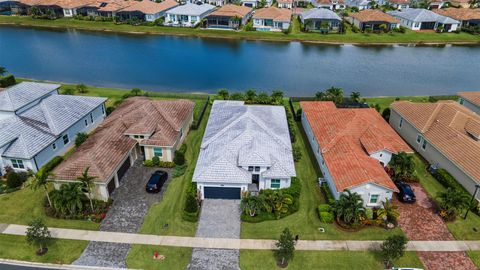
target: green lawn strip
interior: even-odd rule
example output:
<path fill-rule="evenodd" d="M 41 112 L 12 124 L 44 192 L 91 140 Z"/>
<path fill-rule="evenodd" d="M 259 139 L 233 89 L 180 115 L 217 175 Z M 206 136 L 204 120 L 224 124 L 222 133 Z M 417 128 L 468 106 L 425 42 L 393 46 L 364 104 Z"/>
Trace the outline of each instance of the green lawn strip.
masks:
<path fill-rule="evenodd" d="M 47 217 L 43 208 L 43 203 L 45 198 L 45 194 L 43 190 L 39 189 L 35 191 L 28 187 L 12 193 L 6 194 L 0 196 L 0 223 L 17 224 L 26 225 L 35 218 L 42 218 L 47 226 L 51 227 L 55 227 L 90 230 L 98 230 L 100 224 L 95 222 L 80 220 L 57 219 L 55 218 Z"/>
<path fill-rule="evenodd" d="M 467 253 L 470 257 L 474 263 L 477 267 L 478 268 L 480 269 L 480 251 L 468 251 Z"/>
<path fill-rule="evenodd" d="M 378 104 L 382 110 L 379 111 L 383 111 L 384 109 L 389 107 L 397 98 L 400 100 L 404 101 L 419 102 L 424 103 L 428 102 L 428 96 L 407 96 L 395 97 L 391 96 L 393 97 L 366 97 L 365 99 L 368 104 L 372 106 L 373 105 Z"/>
<path fill-rule="evenodd" d="M 48 246 L 48 252 L 42 256 L 37 256 L 35 253 L 37 248 L 27 244 L 25 237 L 13 235 L 4 235 L 0 234 L 0 258 L 6 259 L 35 262 L 61 264 L 69 264 L 76 260 L 81 254 L 87 245 L 87 241 L 68 240 L 52 239 Z"/>
<path fill-rule="evenodd" d="M 26 16 L 0 16 L 0 23 L 7 24 L 13 24 L 27 26 L 52 27 L 61 28 L 72 28 L 88 30 L 120 32 L 145 33 L 175 35 L 184 35 L 202 37 L 224 38 L 237 39 L 257 39 L 277 41 L 304 41 L 334 43 L 360 43 L 364 44 L 373 43 L 442 43 L 457 42 L 480 43 L 480 36 L 472 35 L 464 32 L 458 33 L 433 33 L 417 32 L 409 30 L 404 33 L 372 34 L 353 33 L 350 26 L 347 26 L 346 34 L 330 34 L 324 35 L 316 33 L 305 33 L 295 30 L 288 34 L 278 32 L 246 31 L 226 31 L 192 28 L 150 26 L 134 26 L 126 24 L 117 25 L 112 22 L 100 22 L 76 20 L 72 18 L 62 18 L 54 20 L 46 20 L 36 19 Z M 298 27 L 294 21 L 292 27 Z"/>
<path fill-rule="evenodd" d="M 145 219 L 141 229 L 141 233 L 148 234 L 173 235 L 182 236 L 195 236 L 196 223 L 184 221 L 182 217 L 187 185 L 191 182 L 197 159 L 199 154 L 200 146 L 206 126 L 211 107 L 208 107 L 200 126 L 197 130 L 190 131 L 185 142 L 187 145 L 186 159 L 189 164 L 184 175 L 180 177 L 172 179 L 171 183 L 169 184 L 161 201 L 151 207 Z M 168 228 L 164 228 L 164 224 L 168 224 Z"/>
<path fill-rule="evenodd" d="M 126 260 L 128 268 L 136 269 L 153 270 L 165 269 L 168 270 L 181 270 L 185 269 L 189 262 L 192 252 L 192 248 L 178 247 L 155 246 L 139 245 L 132 245 L 131 249 Z M 153 259 L 154 254 L 155 250 L 160 255 L 166 256 L 164 260 L 159 260 Z"/>
<path fill-rule="evenodd" d="M 289 262 L 287 269 L 292 270 L 297 269 L 301 270 L 310 269 L 347 269 L 352 270 L 357 269 L 361 270 L 366 269 L 383 269 L 383 263 L 378 253 L 370 251 L 296 251 L 293 260 Z M 254 270 L 271 269 L 278 269 L 274 256 L 273 251 L 265 250 L 240 250 L 240 268 L 243 270 L 256 269 Z M 394 266 L 408 267 L 425 268 L 415 253 L 416 252 L 406 252 L 402 258 L 394 262 Z"/>
<path fill-rule="evenodd" d="M 252 223 L 242 222 L 241 233 L 241 238 L 248 239 L 277 239 L 285 227 L 291 228 L 294 235 L 299 235 L 300 239 L 307 240 L 320 240 L 325 239 L 348 240 L 382 240 L 393 234 L 404 234 L 399 228 L 390 231 L 377 227 L 366 227 L 357 232 L 345 232 L 340 230 L 333 224 L 322 223 L 319 219 L 316 208 L 321 203 L 325 201 L 317 185 L 317 179 L 321 174 L 307 139 L 300 122 L 297 122 L 297 145 L 302 152 L 302 158 L 300 162 L 296 163 L 296 173 L 302 184 L 302 192 L 300 198 L 300 207 L 297 212 L 280 220 L 266 221 L 258 223 Z M 324 234 L 319 231 L 320 227 L 325 229 Z"/>

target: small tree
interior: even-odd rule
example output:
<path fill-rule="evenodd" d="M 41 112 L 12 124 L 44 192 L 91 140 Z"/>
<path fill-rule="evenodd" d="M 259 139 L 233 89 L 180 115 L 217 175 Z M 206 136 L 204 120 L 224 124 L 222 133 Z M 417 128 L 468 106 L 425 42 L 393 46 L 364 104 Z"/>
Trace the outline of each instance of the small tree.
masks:
<path fill-rule="evenodd" d="M 138 88 L 135 88 L 130 91 L 130 92 L 133 96 L 137 96 L 141 95 L 142 91 L 142 90 Z"/>
<path fill-rule="evenodd" d="M 78 147 L 86 141 L 88 137 L 88 134 L 86 133 L 80 132 L 82 133 L 78 133 L 76 137 L 75 142 L 76 147 Z"/>
<path fill-rule="evenodd" d="M 360 102 L 361 93 L 359 92 L 357 92 L 353 91 L 352 93 L 351 91 L 350 98 L 351 102 L 357 103 Z"/>
<path fill-rule="evenodd" d="M 399 152 L 399 153 L 393 156 L 390 165 L 394 170 L 395 178 L 403 178 L 411 176 L 415 171 L 415 164 L 413 159 L 413 155 L 410 155 L 404 152 Z"/>
<path fill-rule="evenodd" d="M 173 161 L 175 164 L 180 166 L 185 164 L 185 156 L 183 152 L 179 151 L 175 151 L 175 155 Z"/>
<path fill-rule="evenodd" d="M 470 203 L 469 202 L 469 197 L 463 190 L 448 188 L 445 192 L 441 192 L 437 193 L 437 198 L 439 202 L 441 208 L 445 213 L 442 217 L 446 219 L 450 219 L 451 220 L 455 219 L 458 214 L 469 207 Z"/>
<path fill-rule="evenodd" d="M 48 202 L 50 207 L 52 207 L 52 203 L 49 195 L 48 188 L 48 177 L 52 174 L 48 172 L 47 173 L 44 169 L 40 169 L 37 173 L 32 175 L 32 187 L 35 191 L 36 190 L 41 187 L 44 189 Z"/>
<path fill-rule="evenodd" d="M 229 98 L 229 94 L 228 90 L 224 89 L 220 89 L 222 90 L 219 90 L 217 95 L 219 95 L 217 96 L 223 100 L 228 100 Z"/>
<path fill-rule="evenodd" d="M 66 88 L 63 92 L 64 95 L 74 95 L 75 93 L 75 89 L 71 88 Z"/>
<path fill-rule="evenodd" d="M 255 101 L 260 104 L 269 104 L 270 102 L 270 98 L 266 92 L 260 92 Z"/>
<path fill-rule="evenodd" d="M 389 108 L 385 108 L 382 113 L 382 116 L 385 120 L 386 121 L 388 122 L 390 117 L 391 111 L 391 109 Z"/>
<path fill-rule="evenodd" d="M 288 261 L 293 258 L 295 249 L 295 243 L 294 238 L 291 232 L 288 228 L 285 228 L 280 236 L 279 240 L 276 243 L 277 250 L 275 250 L 275 255 L 281 267 L 285 267 L 288 265 Z"/>
<path fill-rule="evenodd" d="M 401 235 L 394 235 L 389 237 L 382 243 L 381 248 L 381 253 L 382 257 L 384 260 L 385 264 L 385 268 L 390 268 L 390 266 L 393 260 L 396 260 L 400 258 L 404 255 L 405 250 L 408 240 L 405 236 Z"/>
<path fill-rule="evenodd" d="M 6 68 L 5 67 L 1 67 L 0 65 L 0 76 L 4 76 L 7 72 Z"/>
<path fill-rule="evenodd" d="M 282 104 L 284 95 L 282 91 L 280 91 L 276 90 L 278 91 L 273 91 L 271 95 L 271 103 L 275 105 L 279 105 Z"/>
<path fill-rule="evenodd" d="M 84 187 L 87 191 L 89 196 L 88 197 L 90 202 L 90 206 L 93 213 L 94 210 L 92 197 L 92 193 L 95 183 L 94 185 L 94 180 L 97 178 L 88 174 L 89 170 L 90 167 L 87 167 L 84 171 L 81 176 L 76 179 L 80 181 L 81 181 Z"/>
<path fill-rule="evenodd" d="M 36 219 L 27 224 L 30 226 L 27 228 L 26 235 L 26 239 L 27 243 L 33 246 L 38 246 L 39 248 L 37 251 L 37 255 L 41 255 L 45 254 L 48 250 L 47 245 L 51 237 L 50 232 L 41 219 Z"/>
<path fill-rule="evenodd" d="M 82 84 L 78 84 L 77 86 L 76 84 L 76 90 L 77 92 L 82 94 L 87 93 L 88 93 L 88 90 L 86 85 Z"/>
<path fill-rule="evenodd" d="M 246 90 L 245 97 L 245 101 L 248 103 L 253 103 L 255 102 L 257 98 L 257 94 L 255 90 L 251 89 L 247 91 Z"/>

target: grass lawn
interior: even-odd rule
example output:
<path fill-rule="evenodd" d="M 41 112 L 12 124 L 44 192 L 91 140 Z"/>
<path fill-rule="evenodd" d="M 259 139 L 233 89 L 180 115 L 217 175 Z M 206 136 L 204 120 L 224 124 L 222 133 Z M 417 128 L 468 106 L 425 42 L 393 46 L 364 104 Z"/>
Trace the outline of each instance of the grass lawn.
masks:
<path fill-rule="evenodd" d="M 383 269 L 383 263 L 378 253 L 367 251 L 296 251 L 293 259 L 285 269 L 295 270 L 296 269 L 302 270 L 307 269 L 333 269 L 340 270 L 345 269 L 352 270 L 356 269 L 360 270 L 367 269 Z M 276 266 L 276 262 L 272 251 L 258 250 L 240 250 L 240 269 L 245 270 L 280 269 Z M 404 256 L 393 264 L 397 267 L 409 267 L 424 268 L 421 262 L 414 252 L 406 252 Z"/>
<path fill-rule="evenodd" d="M 35 254 L 36 248 L 27 244 L 24 236 L 4 235 L 0 234 L 0 258 L 25 261 L 36 262 L 62 264 L 70 264 L 79 257 L 87 245 L 88 241 L 64 240 L 53 239 L 48 246 L 49 250 L 44 256 L 38 256 Z"/>
<path fill-rule="evenodd" d="M 137 245 L 133 245 L 128 255 L 127 260 L 127 264 L 128 268 L 150 270 L 157 270 L 161 269 L 172 270 L 181 270 L 185 269 L 189 262 L 192 252 L 192 248 L 175 247 L 155 246 Z M 166 256 L 163 261 L 153 259 L 153 255 L 156 250 L 160 255 Z"/>
<path fill-rule="evenodd" d="M 468 215 L 466 220 L 463 219 L 463 215 L 459 216 L 455 221 L 447 223 L 447 227 L 456 239 L 461 240 L 480 240 L 480 217 L 475 214 L 471 212 Z M 429 195 L 434 199 L 438 192 L 446 191 L 446 188 L 439 183 L 426 169 L 426 164 L 424 160 L 417 154 L 415 157 L 416 172 L 421 184 Z M 473 231 L 476 227 L 477 232 Z"/>
<path fill-rule="evenodd" d="M 295 213 L 279 220 L 260 222 L 262 223 L 252 223 L 242 222 L 241 233 L 241 238 L 270 239 L 274 239 L 278 238 L 283 229 L 287 227 L 291 229 L 294 235 L 298 234 L 300 239 L 307 240 L 335 239 L 342 240 L 382 240 L 393 234 L 404 234 L 399 228 L 389 231 L 376 227 L 368 227 L 354 233 L 341 231 L 333 224 L 322 223 L 319 219 L 316 208 L 319 204 L 324 202 L 324 199 L 317 184 L 317 179 L 321 174 L 305 134 L 302 127 L 301 122 L 297 122 L 297 145 L 302 152 L 302 158 L 300 162 L 296 163 L 296 173 L 302 184 L 302 192 L 300 198 L 300 209 Z M 325 228 L 325 233 L 320 233 L 318 229 L 321 227 Z"/>
<path fill-rule="evenodd" d="M 296 18 L 293 19 L 293 28 L 291 34 L 285 34 L 280 32 L 244 31 L 226 31 L 205 29 L 172 27 L 146 26 L 135 26 L 124 24 L 120 25 L 116 25 L 112 22 L 100 22 L 76 20 L 72 18 L 62 18 L 55 20 L 48 20 L 34 19 L 28 16 L 0 16 L 0 24 L 5 24 L 62 28 L 72 28 L 90 30 L 116 32 L 129 32 L 155 34 L 177 35 L 201 37 L 227 38 L 234 39 L 254 39 L 284 41 L 305 41 L 331 43 L 356 43 L 360 44 L 377 43 L 451 43 L 457 42 L 480 43 L 480 37 L 466 33 L 433 33 L 417 32 L 409 30 L 404 34 L 400 33 L 376 34 L 353 33 L 349 25 L 345 34 L 330 34 L 324 35 L 316 33 L 304 33 L 299 31 L 299 25 Z"/>
<path fill-rule="evenodd" d="M 470 257 L 474 263 L 477 267 L 478 268 L 480 269 L 480 251 L 469 251 L 467 252 Z"/>
<path fill-rule="evenodd" d="M 205 113 L 199 129 L 190 131 L 185 142 L 187 145 L 186 159 L 189 165 L 184 175 L 173 179 L 169 185 L 161 201 L 151 207 L 145 219 L 141 229 L 141 233 L 152 234 L 186 236 L 195 236 L 196 223 L 188 222 L 183 220 L 182 216 L 185 197 L 185 191 L 192 178 L 199 153 L 201 143 L 206 126 L 211 106 Z M 168 228 L 164 230 L 163 225 L 168 223 Z"/>

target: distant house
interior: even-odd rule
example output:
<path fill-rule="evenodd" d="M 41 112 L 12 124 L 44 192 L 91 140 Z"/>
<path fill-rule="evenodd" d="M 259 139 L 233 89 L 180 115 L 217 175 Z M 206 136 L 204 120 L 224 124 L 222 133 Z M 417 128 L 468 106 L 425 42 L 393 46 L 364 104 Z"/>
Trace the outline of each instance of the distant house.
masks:
<path fill-rule="evenodd" d="M 341 29 L 341 25 L 342 19 L 334 12 L 328 9 L 318 8 L 307 10 L 301 13 L 299 17 L 306 31 L 332 32 L 337 32 Z"/>
<path fill-rule="evenodd" d="M 215 6 L 208 4 L 202 4 L 200 5 L 191 3 L 187 3 L 187 4 L 175 7 L 176 8 L 171 9 L 166 12 L 166 19 L 165 24 L 168 25 L 173 26 L 190 27 L 194 27 L 198 24 L 209 14 L 215 10 Z"/>
<path fill-rule="evenodd" d="M 382 5 L 389 5 L 395 9 L 397 10 L 401 10 L 408 9 L 410 6 L 411 1 L 409 0 L 384 0 L 380 2 Z"/>
<path fill-rule="evenodd" d="M 471 7 L 472 1 L 468 0 L 450 0 L 450 5 L 454 7 L 463 8 L 467 9 Z M 476 7 L 478 8 L 478 3 Z"/>
<path fill-rule="evenodd" d="M 292 11 L 287 9 L 282 9 L 274 7 L 267 7 L 269 8 L 264 8 L 256 10 L 255 14 L 253 16 L 253 27 L 258 31 L 278 31 L 287 30 L 290 26 Z"/>
<path fill-rule="evenodd" d="M 400 21 L 401 25 L 412 30 L 437 30 L 443 27 L 443 31 L 447 32 L 456 31 L 460 23 L 460 22 L 449 17 L 441 15 L 429 10 L 423 9 L 410 8 L 402 11 L 391 11 L 387 13 L 395 17 Z"/>
<path fill-rule="evenodd" d="M 446 8 L 444 9 L 440 9 L 434 10 L 435 13 L 448 17 L 452 18 L 460 22 L 460 27 L 467 28 L 473 26 L 480 26 L 480 9 L 460 8 Z"/>
<path fill-rule="evenodd" d="M 458 93 L 459 99 L 459 103 L 474 112 L 480 115 L 480 92 L 460 92 Z"/>
<path fill-rule="evenodd" d="M 240 0 L 242 6 L 245 6 L 253 8 L 258 8 L 261 1 L 262 0 Z M 265 3 L 265 7 L 270 7 L 272 5 L 273 1 L 274 0 L 266 0 Z"/>
<path fill-rule="evenodd" d="M 59 95 L 58 90 L 61 85 L 29 82 L 23 82 L 0 91 L 0 174 L 5 174 L 5 168 L 9 167 L 17 171 L 24 171 L 31 170 L 35 172 L 56 156 L 61 156 L 73 147 L 78 133 L 89 133 L 99 125 L 106 116 L 105 105 L 106 98 Z"/>
<path fill-rule="evenodd" d="M 245 6 L 239 6 L 231 4 L 226 4 L 228 5 L 223 6 L 217 10 L 209 14 L 206 18 L 206 28 L 227 29 L 239 29 L 241 25 L 246 25 L 249 19 L 252 15 L 253 9 Z"/>
<path fill-rule="evenodd" d="M 354 13 L 350 13 L 346 20 L 350 22 L 353 25 L 357 27 L 362 31 L 369 29 L 373 31 L 381 31 L 383 30 L 388 31 L 399 27 L 399 21 L 390 15 L 383 12 L 379 10 L 368 9 L 364 10 Z M 386 29 L 382 29 L 382 25 L 384 25 Z"/>
<path fill-rule="evenodd" d="M 358 8 L 359 11 L 366 9 L 370 9 L 371 8 L 370 3 L 372 1 L 368 0 L 345 0 L 345 3 L 347 7 L 353 7 Z"/>
<path fill-rule="evenodd" d="M 333 102 L 300 102 L 302 110 L 302 124 L 313 152 L 316 158 L 323 176 L 336 200 L 346 190 L 358 193 L 362 198 L 366 207 L 381 207 L 383 201 L 391 200 L 393 193 L 398 191 L 395 185 L 385 170 L 393 155 L 402 152 L 413 153 L 413 151 L 388 124 L 375 109 L 367 108 L 357 109 L 337 108 Z"/>
<path fill-rule="evenodd" d="M 117 12 L 117 16 L 121 17 L 124 19 L 129 19 L 136 18 L 142 21 L 152 22 L 160 18 L 165 16 L 165 12 L 179 5 L 175 0 L 165 0 L 159 3 L 153 1 L 147 0 L 141 0 L 143 1 L 138 1 L 127 7 Z"/>
<path fill-rule="evenodd" d="M 480 116 L 454 101 L 440 101 L 436 103 L 415 103 L 404 101 L 400 101 L 392 103 L 391 108 L 390 125 L 422 156 L 435 168 L 442 168 L 446 170 L 468 191 L 473 194 L 476 185 L 480 183 Z M 479 193 L 476 198 L 480 198 Z"/>
<path fill-rule="evenodd" d="M 103 2 L 101 2 L 97 12 L 99 16 L 108 17 L 115 17 L 119 11 L 135 3 L 133 2 L 135 1 L 127 0 L 103 0 Z"/>
<path fill-rule="evenodd" d="M 198 191 L 202 199 L 240 199 L 242 193 L 255 192 L 265 189 L 277 189 L 291 187 L 291 178 L 296 176 L 290 136 L 284 106 L 245 105 L 243 101 L 214 101 L 200 148 L 200 152 L 192 179 L 197 185 Z"/>
<path fill-rule="evenodd" d="M 312 0 L 312 5 L 317 8 L 323 8 L 333 10 L 333 11 L 338 10 L 345 9 L 346 7 L 344 0 Z"/>
<path fill-rule="evenodd" d="M 293 2 L 295 1 L 291 0 L 277 0 L 277 3 L 279 8 L 283 8 L 292 9 L 293 7 Z"/>
<path fill-rule="evenodd" d="M 75 182 L 85 169 L 89 167 L 89 175 L 96 177 L 95 181 L 94 198 L 107 201 L 111 194 L 120 184 L 124 175 L 139 157 L 143 155 L 149 160 L 156 156 L 162 161 L 173 161 L 175 150 L 179 148 L 184 140 L 192 123 L 194 103 L 186 100 L 164 101 L 153 100 L 138 97 L 125 100 L 89 137 L 80 147 L 54 170 L 52 179 L 57 190 L 63 183 Z"/>

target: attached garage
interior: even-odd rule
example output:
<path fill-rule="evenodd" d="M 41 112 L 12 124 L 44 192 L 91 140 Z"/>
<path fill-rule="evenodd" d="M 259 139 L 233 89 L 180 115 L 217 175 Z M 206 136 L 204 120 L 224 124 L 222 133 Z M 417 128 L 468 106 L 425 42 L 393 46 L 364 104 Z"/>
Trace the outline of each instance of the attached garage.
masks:
<path fill-rule="evenodd" d="M 131 166 L 130 157 L 128 157 L 120 167 L 117 172 L 118 176 L 118 181 L 120 182 L 123 177 Z"/>
<path fill-rule="evenodd" d="M 204 187 L 204 198 L 207 199 L 240 199 L 241 197 L 241 188 L 231 187 Z"/>

